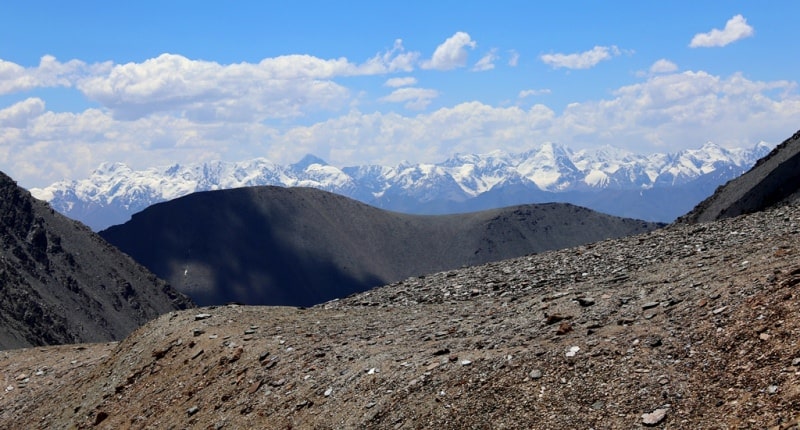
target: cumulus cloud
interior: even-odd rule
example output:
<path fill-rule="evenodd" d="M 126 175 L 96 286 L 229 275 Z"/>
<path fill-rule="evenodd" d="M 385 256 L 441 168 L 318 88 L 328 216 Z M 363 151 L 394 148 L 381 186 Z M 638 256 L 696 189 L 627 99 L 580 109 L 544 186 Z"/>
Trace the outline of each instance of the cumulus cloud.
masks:
<path fill-rule="evenodd" d="M 411 110 L 424 110 L 430 103 L 434 99 L 439 95 L 438 91 L 432 89 L 428 89 L 411 87 L 403 87 L 395 90 L 390 94 L 380 99 L 381 101 L 395 103 L 401 103 L 405 102 L 404 107 Z"/>
<path fill-rule="evenodd" d="M 515 67 L 517 66 L 519 61 L 520 55 L 517 51 L 513 50 L 509 50 L 509 56 L 508 65 L 511 67 Z"/>
<path fill-rule="evenodd" d="M 415 85 L 417 83 L 417 79 L 413 77 L 401 77 L 397 78 L 391 78 L 387 80 L 384 84 L 384 86 L 396 88 L 400 87 L 409 86 Z"/>
<path fill-rule="evenodd" d="M 492 49 L 485 55 L 473 66 L 472 71 L 487 71 L 496 68 L 494 63 L 498 58 L 496 51 L 496 49 Z"/>
<path fill-rule="evenodd" d="M 29 98 L 25 100 L 14 104 L 4 109 L 0 110 L 0 127 L 23 128 L 27 126 L 29 120 L 44 113 L 45 107 L 45 102 L 39 98 Z"/>
<path fill-rule="evenodd" d="M 550 89 L 530 89 L 528 90 L 523 90 L 519 92 L 518 97 L 519 98 L 526 98 L 528 97 L 548 94 L 552 93 Z"/>
<path fill-rule="evenodd" d="M 693 48 L 700 47 L 722 47 L 738 40 L 753 36 L 754 30 L 752 26 L 748 25 L 746 20 L 740 13 L 727 21 L 723 30 L 713 29 L 706 33 L 698 33 L 692 39 L 689 46 Z"/>
<path fill-rule="evenodd" d="M 468 49 L 474 49 L 476 44 L 466 32 L 457 32 L 436 48 L 431 59 L 423 62 L 421 66 L 425 69 L 448 70 L 466 66 L 468 54 Z"/>
<path fill-rule="evenodd" d="M 40 63 L 35 67 L 26 68 L 14 63 L 0 59 L 0 95 L 30 90 L 36 88 L 59 87 L 70 87 L 81 80 L 93 75 L 107 71 L 112 63 L 99 63 L 90 65 L 78 60 L 71 60 L 65 63 L 60 62 L 54 56 L 46 55 L 40 58 Z"/>
<path fill-rule="evenodd" d="M 653 63 L 649 69 L 650 74 L 670 73 L 676 71 L 679 67 L 674 63 L 665 59 L 660 59 Z"/>
<path fill-rule="evenodd" d="M 556 54 L 544 54 L 539 57 L 544 63 L 556 68 L 581 69 L 587 69 L 593 67 L 602 61 L 610 59 L 621 54 L 620 48 L 613 46 L 607 47 L 605 46 L 596 46 L 590 50 L 579 53 L 567 54 L 558 53 Z"/>
<path fill-rule="evenodd" d="M 391 112 L 362 112 L 352 109 L 326 120 L 300 125 L 283 125 L 278 129 L 259 121 L 260 114 L 247 121 L 227 121 L 224 116 L 201 117 L 202 107 L 226 108 L 233 102 L 229 95 L 241 90 L 241 98 L 255 98 L 266 93 L 264 89 L 247 90 L 228 82 L 239 76 L 250 86 L 286 81 L 268 74 L 256 64 L 222 65 L 168 57 L 159 59 L 164 64 L 131 64 L 132 69 L 108 73 L 105 79 L 91 84 L 111 85 L 109 90 L 100 86 L 99 94 L 110 97 L 116 87 L 125 103 L 146 105 L 151 97 L 181 107 L 183 115 L 154 107 L 149 114 L 123 120 L 113 108 L 90 109 L 77 113 L 50 113 L 41 99 L 31 97 L 0 110 L 0 167 L 25 186 L 43 186 L 60 179 L 84 177 L 102 162 L 124 161 L 136 169 L 177 162 L 219 159 L 238 160 L 262 156 L 279 163 L 294 162 L 306 153 L 314 153 L 339 166 L 374 163 L 395 164 L 403 160 L 426 162 L 440 161 L 456 153 L 484 153 L 499 148 L 525 150 L 552 140 L 578 148 L 608 144 L 641 153 L 677 150 L 711 140 L 725 146 L 750 146 L 759 141 L 780 142 L 796 130 L 800 115 L 800 98 L 795 81 L 753 81 L 740 74 L 722 77 L 701 71 L 663 72 L 650 74 L 631 85 L 619 87 L 604 98 L 575 102 L 558 111 L 539 103 L 527 109 L 474 102 L 410 114 Z M 407 77 L 385 81 L 391 92 L 380 100 L 386 103 L 400 103 L 408 109 L 427 109 L 439 95 L 435 90 L 415 87 L 416 83 Z M 302 85 L 333 82 L 322 78 L 341 65 L 326 63 L 311 67 L 301 62 Z M 520 99 L 548 93 L 547 89 L 526 89 L 519 92 Z M 307 109 L 301 104 L 311 102 L 286 101 L 286 109 Z M 209 68 L 220 72 L 221 79 L 205 81 Z M 251 100 L 231 108 L 258 108 Z M 187 86 L 180 91 L 171 91 L 167 86 Z M 321 94 L 310 88 L 308 95 L 316 97 Z"/>

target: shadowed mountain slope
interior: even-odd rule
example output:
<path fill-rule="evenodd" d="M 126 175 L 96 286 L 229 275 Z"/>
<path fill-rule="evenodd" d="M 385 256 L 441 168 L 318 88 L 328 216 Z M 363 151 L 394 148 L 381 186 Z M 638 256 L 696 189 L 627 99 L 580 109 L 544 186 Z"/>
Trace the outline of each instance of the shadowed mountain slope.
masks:
<path fill-rule="evenodd" d="M 149 320 L 165 312 L 189 307 L 191 302 L 130 258 L 114 248 L 86 227 L 55 212 L 45 203 L 35 199 L 6 175 L 0 173 L 0 349 L 40 345 L 118 340 Z"/>
<path fill-rule="evenodd" d="M 311 305 L 412 276 L 477 264 L 652 230 L 657 224 L 610 216 L 567 204 L 527 205 L 474 213 L 443 216 L 417 216 L 384 211 L 342 196 L 310 188 L 287 188 L 267 186 L 197 193 L 153 206 L 135 215 L 128 223 L 110 228 L 99 234 L 202 305 L 219 304 L 232 301 L 250 304 L 290 305 Z"/>
<path fill-rule="evenodd" d="M 800 198 L 800 130 L 791 137 L 776 147 L 765 157 L 759 160 L 754 167 L 741 176 L 718 188 L 714 194 L 696 206 L 691 212 L 680 218 L 678 222 L 692 223 L 716 220 L 759 211 L 780 203 Z"/>

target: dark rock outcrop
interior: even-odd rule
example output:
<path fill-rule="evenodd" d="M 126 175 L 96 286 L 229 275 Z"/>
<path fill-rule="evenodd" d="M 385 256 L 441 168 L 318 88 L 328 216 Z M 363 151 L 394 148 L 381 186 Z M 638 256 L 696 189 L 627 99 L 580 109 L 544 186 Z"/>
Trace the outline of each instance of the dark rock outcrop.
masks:
<path fill-rule="evenodd" d="M 712 221 L 760 211 L 785 202 L 800 199 L 800 130 L 791 137 L 776 147 L 765 157 L 758 161 L 754 167 L 743 175 L 718 188 L 714 194 L 699 204 L 690 212 L 678 220 L 679 223 L 692 223 Z"/>
<path fill-rule="evenodd" d="M 473 213 L 443 216 L 417 216 L 384 211 L 342 196 L 310 188 L 287 188 L 266 186 L 197 193 L 153 206 L 136 215 L 128 223 L 101 231 L 102 236 L 202 305 L 234 303 L 307 306 L 413 276 L 634 234 L 658 228 L 658 224 L 610 216 L 568 204 L 527 205 Z"/>
<path fill-rule="evenodd" d="M 118 340 L 145 322 L 167 311 L 187 308 L 191 302 L 147 270 L 114 248 L 86 227 L 55 212 L 45 203 L 35 199 L 6 175 L 0 173 L 0 349 L 53 344 Z"/>

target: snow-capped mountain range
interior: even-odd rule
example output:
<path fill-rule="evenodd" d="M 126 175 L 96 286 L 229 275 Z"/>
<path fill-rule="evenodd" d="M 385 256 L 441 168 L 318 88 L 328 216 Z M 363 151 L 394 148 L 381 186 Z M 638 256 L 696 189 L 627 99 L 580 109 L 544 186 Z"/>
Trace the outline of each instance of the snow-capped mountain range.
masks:
<path fill-rule="evenodd" d="M 523 153 L 492 152 L 485 154 L 456 155 L 444 162 L 433 164 L 402 164 L 395 166 L 371 165 L 337 168 L 310 154 L 291 166 L 279 165 L 262 158 L 238 162 L 212 162 L 174 165 L 134 170 L 122 163 L 102 164 L 86 179 L 59 182 L 44 188 L 30 190 L 35 197 L 49 202 L 53 208 L 98 230 L 127 221 L 132 214 L 156 203 L 177 198 L 194 192 L 261 185 L 314 187 L 350 197 L 375 206 L 403 212 L 428 214 L 471 211 L 516 204 L 558 201 L 573 203 L 615 215 L 667 222 L 686 212 L 720 185 L 740 175 L 771 150 L 772 146 L 762 142 L 752 148 L 730 150 L 709 142 L 700 148 L 668 154 L 639 155 L 613 147 L 575 151 L 561 145 L 549 143 Z"/>

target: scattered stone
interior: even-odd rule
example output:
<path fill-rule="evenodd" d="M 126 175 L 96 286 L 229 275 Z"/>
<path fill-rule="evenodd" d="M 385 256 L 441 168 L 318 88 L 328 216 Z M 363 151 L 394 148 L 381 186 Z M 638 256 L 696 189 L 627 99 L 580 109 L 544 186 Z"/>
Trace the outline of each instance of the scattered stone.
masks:
<path fill-rule="evenodd" d="M 571 346 L 567 352 L 565 353 L 566 357 L 574 357 L 580 349 L 580 347 L 576 346 Z"/>
<path fill-rule="evenodd" d="M 592 298 L 584 297 L 579 297 L 577 300 L 580 306 L 584 307 L 588 307 L 594 305 L 596 301 Z"/>
<path fill-rule="evenodd" d="M 449 352 L 451 351 L 447 348 L 443 348 L 438 350 L 433 353 L 434 356 L 439 356 L 443 355 L 451 353 Z"/>
<path fill-rule="evenodd" d="M 760 334 L 759 335 L 759 339 L 763 341 L 766 341 L 770 339 L 772 337 L 768 334 L 766 333 L 762 333 Z"/>
<path fill-rule="evenodd" d="M 573 329 L 572 324 L 568 322 L 562 322 L 556 331 L 556 335 L 564 335 L 572 331 Z"/>
<path fill-rule="evenodd" d="M 188 416 L 192 416 L 199 412 L 199 407 L 195 405 L 195 406 L 190 407 L 187 411 Z"/>
<path fill-rule="evenodd" d="M 463 366 L 468 366 L 472 364 L 472 361 L 471 361 L 467 359 L 463 359 L 460 364 Z"/>
<path fill-rule="evenodd" d="M 665 419 L 668 409 L 664 408 L 660 408 L 648 413 L 642 414 L 642 421 L 644 425 L 649 426 L 654 426 L 659 424 Z"/>
<path fill-rule="evenodd" d="M 717 315 L 727 310 L 727 306 L 723 306 L 715 309 L 711 312 L 715 315 Z"/>
<path fill-rule="evenodd" d="M 792 366 L 800 366 L 800 357 L 796 358 L 795 357 L 792 361 Z"/>
<path fill-rule="evenodd" d="M 197 337 L 205 333 L 205 331 L 201 329 L 194 329 L 193 332 L 193 336 L 196 337 Z"/>
<path fill-rule="evenodd" d="M 776 385 L 769 385 L 767 389 L 767 393 L 771 395 L 775 394 L 778 392 L 778 388 L 780 388 Z"/>
<path fill-rule="evenodd" d="M 103 411 L 99 411 L 95 416 L 94 422 L 93 425 L 96 426 L 103 422 L 109 416 L 107 412 Z"/>
<path fill-rule="evenodd" d="M 329 397 L 332 393 L 334 388 L 330 387 L 329 388 L 325 390 L 324 395 L 325 397 Z"/>
<path fill-rule="evenodd" d="M 538 379 L 542 378 L 543 374 L 541 370 L 539 369 L 534 369 L 529 373 L 529 377 L 534 380 L 538 380 Z"/>
<path fill-rule="evenodd" d="M 591 406 L 592 409 L 597 410 L 601 410 L 605 405 L 603 401 L 595 401 Z"/>
<path fill-rule="evenodd" d="M 207 319 L 211 317 L 211 314 L 206 313 L 203 313 L 195 315 L 195 321 L 203 320 Z"/>
<path fill-rule="evenodd" d="M 642 309 L 645 310 L 651 309 L 656 307 L 659 306 L 659 302 L 648 302 L 642 305 Z"/>
<path fill-rule="evenodd" d="M 564 320 L 570 319 L 573 317 L 559 314 L 553 314 L 549 315 L 546 315 L 545 324 L 550 325 L 560 322 Z"/>

